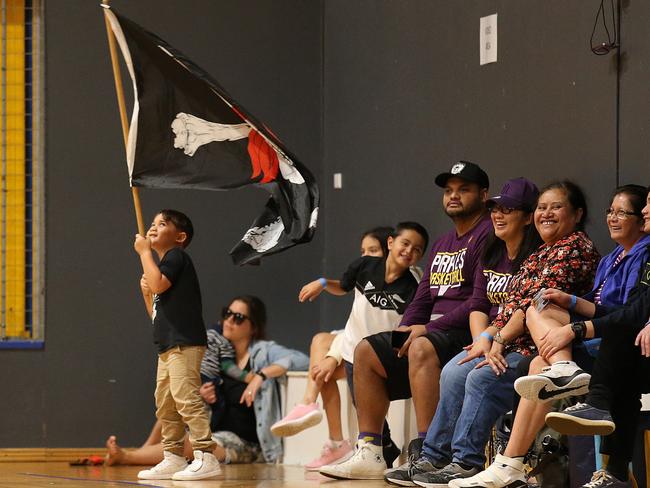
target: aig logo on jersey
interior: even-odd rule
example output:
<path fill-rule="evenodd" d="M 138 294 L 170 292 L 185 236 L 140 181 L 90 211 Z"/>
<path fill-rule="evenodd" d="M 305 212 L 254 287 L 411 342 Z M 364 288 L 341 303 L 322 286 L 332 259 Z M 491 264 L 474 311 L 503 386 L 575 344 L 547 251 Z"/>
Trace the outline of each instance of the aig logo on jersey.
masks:
<path fill-rule="evenodd" d="M 394 310 L 402 315 L 406 307 L 405 301 L 397 294 L 391 294 L 384 291 L 376 291 L 372 290 L 364 290 L 364 295 L 368 301 L 373 306 L 385 310 Z"/>

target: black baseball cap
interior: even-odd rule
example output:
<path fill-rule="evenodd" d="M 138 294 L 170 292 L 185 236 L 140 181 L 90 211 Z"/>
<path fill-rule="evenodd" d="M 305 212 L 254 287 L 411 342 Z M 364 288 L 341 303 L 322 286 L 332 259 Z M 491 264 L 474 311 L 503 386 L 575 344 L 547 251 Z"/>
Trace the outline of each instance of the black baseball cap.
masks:
<path fill-rule="evenodd" d="M 482 188 L 489 188 L 489 180 L 488 176 L 477 164 L 467 161 L 463 161 L 461 160 L 454 164 L 449 171 L 439 174 L 435 179 L 436 186 L 437 185 L 444 188 L 448 180 L 453 177 L 458 177 L 467 181 L 478 184 Z"/>

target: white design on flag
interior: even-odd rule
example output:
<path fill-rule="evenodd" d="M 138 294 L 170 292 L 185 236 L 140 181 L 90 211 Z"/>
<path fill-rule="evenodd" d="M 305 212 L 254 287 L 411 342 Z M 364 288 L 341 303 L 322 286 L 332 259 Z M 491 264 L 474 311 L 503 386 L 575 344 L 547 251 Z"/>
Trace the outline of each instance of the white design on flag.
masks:
<path fill-rule="evenodd" d="M 296 170 L 292 162 L 280 151 L 276 150 L 278 156 L 280 172 L 281 172 L 283 178 L 295 184 L 303 184 L 306 182 L 300 172 Z"/>
<path fill-rule="evenodd" d="M 461 172 L 464 169 L 465 165 L 464 163 L 456 163 L 451 169 L 451 174 L 457 174 Z"/>
<path fill-rule="evenodd" d="M 312 212 L 310 218 L 309 228 L 315 228 L 317 223 L 318 216 L 318 212 L 319 208 L 317 206 Z"/>
<path fill-rule="evenodd" d="M 281 236 L 284 229 L 284 226 L 280 218 L 263 227 L 253 227 L 247 231 L 242 240 L 258 252 L 264 252 L 269 250 L 277 244 Z"/>
<path fill-rule="evenodd" d="M 179 112 L 171 124 L 171 128 L 175 135 L 174 148 L 182 149 L 186 155 L 193 156 L 201 146 L 214 142 L 233 141 L 247 138 L 251 130 L 251 126 L 247 123 L 239 124 L 225 124 L 210 122 L 190 114 Z M 280 171 L 284 179 L 295 184 L 304 184 L 305 180 L 295 168 L 292 162 L 280 151 L 272 145 L 278 157 Z"/>
<path fill-rule="evenodd" d="M 210 122 L 195 116 L 181 112 L 177 114 L 171 125 L 172 130 L 176 136 L 174 140 L 174 148 L 183 149 L 184 153 L 189 156 L 194 156 L 199 147 L 212 142 L 231 141 L 247 138 L 251 129 L 248 124 L 223 124 Z"/>
<path fill-rule="evenodd" d="M 375 289 L 374 285 L 369 281 L 368 281 L 364 288 L 364 291 L 373 290 Z"/>

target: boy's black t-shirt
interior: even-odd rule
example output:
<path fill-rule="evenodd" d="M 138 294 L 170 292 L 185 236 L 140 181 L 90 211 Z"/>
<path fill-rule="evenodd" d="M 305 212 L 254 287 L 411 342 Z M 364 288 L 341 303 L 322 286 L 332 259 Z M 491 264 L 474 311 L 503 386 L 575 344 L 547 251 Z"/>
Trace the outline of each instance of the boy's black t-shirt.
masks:
<path fill-rule="evenodd" d="M 203 346 L 207 345 L 206 331 L 202 316 L 202 299 L 197 275 L 189 255 L 179 248 L 173 248 L 165 254 L 159 264 L 160 271 L 171 283 L 171 287 L 162 294 L 154 296 L 152 319 L 154 331 L 154 341 L 157 345 L 159 354 L 173 347 L 181 345 L 193 346 L 198 345 Z"/>
<path fill-rule="evenodd" d="M 343 333 L 343 341 L 341 345 L 342 358 L 352 364 L 355 346 L 364 338 L 370 335 L 395 329 L 399 324 L 402 315 L 414 296 L 418 286 L 418 280 L 410 269 L 406 269 L 403 274 L 391 283 L 385 283 L 386 263 L 386 258 L 365 256 L 354 261 L 347 269 L 340 281 L 341 288 L 346 291 L 356 290 L 353 305 Z"/>

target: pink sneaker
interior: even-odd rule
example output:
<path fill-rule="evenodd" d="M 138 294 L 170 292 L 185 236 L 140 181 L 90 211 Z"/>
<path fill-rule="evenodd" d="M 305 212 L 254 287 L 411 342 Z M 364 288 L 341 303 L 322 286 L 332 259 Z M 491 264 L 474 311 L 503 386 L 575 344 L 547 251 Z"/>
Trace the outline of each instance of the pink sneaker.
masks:
<path fill-rule="evenodd" d="M 285 417 L 271 426 L 271 432 L 275 435 L 280 437 L 291 436 L 296 434 L 308 428 L 318 424 L 322 418 L 322 414 L 317 403 L 312 403 L 308 405 L 299 404 L 294 407 Z"/>
<path fill-rule="evenodd" d="M 353 454 L 353 448 L 348 440 L 344 440 L 339 447 L 335 448 L 330 443 L 330 441 L 326 442 L 322 449 L 320 457 L 305 465 L 305 469 L 308 471 L 317 471 L 322 467 L 326 465 L 333 465 L 341 463 L 349 459 Z"/>

